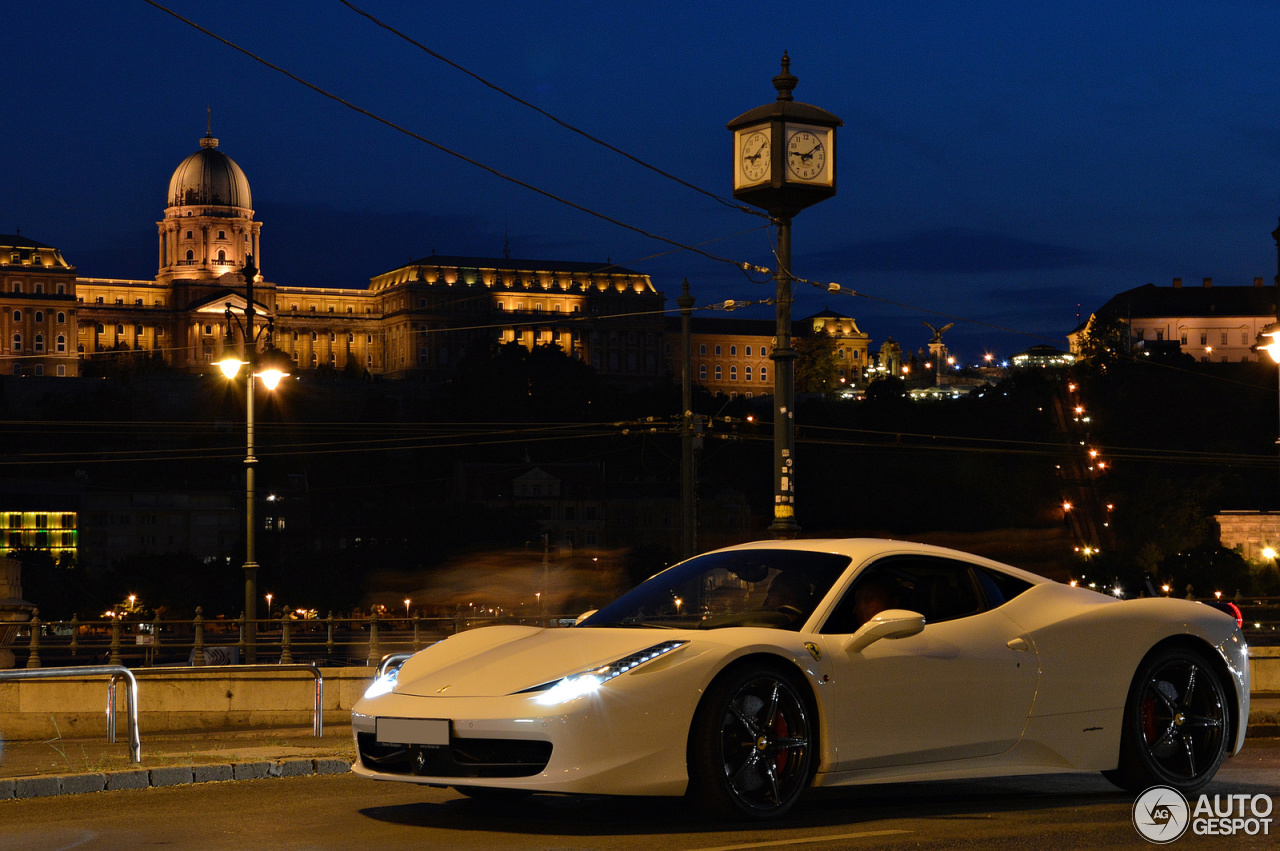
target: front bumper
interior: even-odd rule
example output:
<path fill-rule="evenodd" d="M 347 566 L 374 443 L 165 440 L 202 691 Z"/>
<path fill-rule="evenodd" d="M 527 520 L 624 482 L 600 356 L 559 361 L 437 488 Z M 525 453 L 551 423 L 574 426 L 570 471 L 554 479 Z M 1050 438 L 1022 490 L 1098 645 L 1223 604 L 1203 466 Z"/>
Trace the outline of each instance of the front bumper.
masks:
<path fill-rule="evenodd" d="M 374 779 L 449 786 L 480 786 L 550 792 L 637 795 L 681 795 L 687 786 L 686 746 L 689 726 L 700 691 L 656 699 L 635 689 L 610 687 L 552 706 L 540 705 L 537 693 L 486 697 L 428 697 L 392 693 L 359 701 L 353 709 L 352 725 L 358 756 L 352 772 Z M 377 718 L 438 718 L 448 722 L 448 744 L 377 742 Z"/>

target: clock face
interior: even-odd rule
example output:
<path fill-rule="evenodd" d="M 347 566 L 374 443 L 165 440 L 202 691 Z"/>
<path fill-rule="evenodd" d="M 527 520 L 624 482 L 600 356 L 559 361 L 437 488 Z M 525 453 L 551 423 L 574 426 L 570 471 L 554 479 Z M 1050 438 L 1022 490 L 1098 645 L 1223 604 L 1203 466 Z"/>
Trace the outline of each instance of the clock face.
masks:
<path fill-rule="evenodd" d="M 744 183 L 753 183 L 762 180 L 768 176 L 770 164 L 770 145 L 768 133 L 764 131 L 755 131 L 747 134 L 742 138 L 740 150 L 740 164 Z"/>
<path fill-rule="evenodd" d="M 808 130 L 800 130 L 789 135 L 787 146 L 787 166 L 790 173 L 799 180 L 810 181 L 818 179 L 823 175 L 827 158 L 827 151 L 824 138 L 816 133 Z"/>

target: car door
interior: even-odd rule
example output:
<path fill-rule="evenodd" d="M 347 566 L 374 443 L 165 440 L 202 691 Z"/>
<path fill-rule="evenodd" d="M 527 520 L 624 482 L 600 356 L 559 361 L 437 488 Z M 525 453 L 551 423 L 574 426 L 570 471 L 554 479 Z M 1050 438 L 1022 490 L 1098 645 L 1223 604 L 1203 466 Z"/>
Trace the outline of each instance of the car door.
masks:
<path fill-rule="evenodd" d="M 1001 595 L 995 584 L 966 562 L 937 556 L 897 555 L 881 559 L 863 569 L 821 628 L 831 661 L 832 678 L 826 727 L 836 750 L 836 770 L 855 770 L 987 756 L 1005 752 L 1020 739 L 1035 696 L 1039 667 L 1033 644 L 1023 630 L 1000 611 Z M 861 623 L 857 596 L 877 584 L 890 591 L 879 608 L 898 608 L 923 613 L 927 622 L 922 632 L 905 638 L 879 640 L 859 651 L 847 652 L 842 645 Z"/>

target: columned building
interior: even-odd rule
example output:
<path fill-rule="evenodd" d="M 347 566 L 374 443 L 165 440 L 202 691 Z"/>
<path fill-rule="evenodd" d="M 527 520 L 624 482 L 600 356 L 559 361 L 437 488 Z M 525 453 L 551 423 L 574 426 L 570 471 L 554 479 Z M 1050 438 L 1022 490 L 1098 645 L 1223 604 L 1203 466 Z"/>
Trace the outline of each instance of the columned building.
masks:
<path fill-rule="evenodd" d="M 250 260 L 258 272 L 254 285 L 255 315 L 274 322 L 274 345 L 291 356 L 298 370 L 330 368 L 374 376 L 442 378 L 470 351 L 504 343 L 552 344 L 591 365 L 602 378 L 625 383 L 652 383 L 668 374 L 662 354 L 664 298 L 645 274 L 606 263 L 430 256 L 374 276 L 365 287 L 327 288 L 279 284 L 264 276 L 265 263 L 248 180 L 240 166 L 218 149 L 218 140 L 207 134 L 196 151 L 181 162 L 170 177 L 163 220 L 158 223 L 158 271 L 154 280 L 79 278 L 54 248 L 8 237 L 14 270 L 5 269 L 4 288 L 25 300 L 6 311 L 15 318 L 5 326 L 15 367 L 44 374 L 77 375 L 77 358 L 108 358 L 127 352 L 155 352 L 174 368 L 202 372 L 220 358 L 227 336 L 226 307 L 240 318 L 246 305 L 245 266 Z M 68 311 L 38 313 L 27 308 L 33 297 L 52 299 L 57 291 Z M 53 363 L 59 321 L 64 321 L 62 359 Z"/>

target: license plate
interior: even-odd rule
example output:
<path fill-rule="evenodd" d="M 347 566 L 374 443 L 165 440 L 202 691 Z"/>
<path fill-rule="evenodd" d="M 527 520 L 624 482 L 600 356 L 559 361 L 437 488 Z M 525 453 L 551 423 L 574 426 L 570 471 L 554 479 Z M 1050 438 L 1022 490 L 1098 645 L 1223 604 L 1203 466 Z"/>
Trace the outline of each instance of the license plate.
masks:
<path fill-rule="evenodd" d="M 378 717 L 376 721 L 376 740 L 380 743 L 410 745 L 424 745 L 445 746 L 449 745 L 450 723 L 447 719 L 390 718 Z"/>

